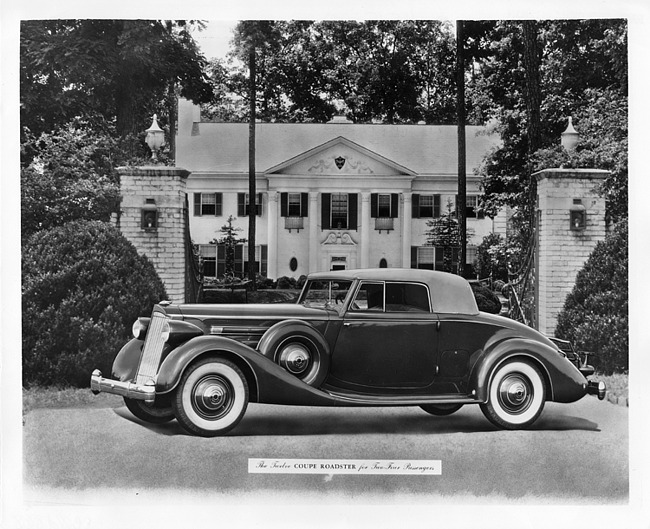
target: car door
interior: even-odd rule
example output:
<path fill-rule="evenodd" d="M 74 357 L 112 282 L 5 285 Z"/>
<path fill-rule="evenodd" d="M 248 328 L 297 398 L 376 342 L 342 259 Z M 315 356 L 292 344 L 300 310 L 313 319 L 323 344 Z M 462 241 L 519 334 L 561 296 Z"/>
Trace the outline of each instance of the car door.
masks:
<path fill-rule="evenodd" d="M 400 282 L 361 281 L 343 317 L 343 322 L 332 356 L 331 375 L 337 380 L 356 386 L 362 386 L 371 392 L 377 388 L 416 388 L 430 385 L 435 375 L 437 359 L 437 316 L 431 312 L 427 285 L 418 283 Z"/>

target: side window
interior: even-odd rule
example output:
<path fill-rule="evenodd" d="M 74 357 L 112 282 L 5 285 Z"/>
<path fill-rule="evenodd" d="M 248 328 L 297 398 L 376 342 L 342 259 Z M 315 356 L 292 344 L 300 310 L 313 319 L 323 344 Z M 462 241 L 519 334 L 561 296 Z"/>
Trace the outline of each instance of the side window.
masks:
<path fill-rule="evenodd" d="M 386 312 L 430 312 L 430 306 L 428 292 L 425 286 L 421 284 L 411 283 L 386 283 Z"/>
<path fill-rule="evenodd" d="M 364 282 L 361 285 L 350 307 L 350 310 L 357 311 L 374 311 L 383 312 L 384 308 L 384 287 L 383 283 L 376 283 Z"/>

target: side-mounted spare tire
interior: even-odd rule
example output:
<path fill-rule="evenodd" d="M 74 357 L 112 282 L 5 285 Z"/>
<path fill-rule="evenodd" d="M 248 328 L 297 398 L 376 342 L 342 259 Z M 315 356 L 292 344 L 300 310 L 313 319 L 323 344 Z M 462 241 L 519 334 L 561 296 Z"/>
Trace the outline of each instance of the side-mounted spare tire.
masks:
<path fill-rule="evenodd" d="M 310 324 L 300 320 L 288 320 L 278 323 L 268 329 L 261 339 L 258 345 L 258 351 L 275 362 L 305 383 L 314 387 L 319 387 L 325 379 L 329 370 L 330 360 L 330 349 L 323 336 Z"/>

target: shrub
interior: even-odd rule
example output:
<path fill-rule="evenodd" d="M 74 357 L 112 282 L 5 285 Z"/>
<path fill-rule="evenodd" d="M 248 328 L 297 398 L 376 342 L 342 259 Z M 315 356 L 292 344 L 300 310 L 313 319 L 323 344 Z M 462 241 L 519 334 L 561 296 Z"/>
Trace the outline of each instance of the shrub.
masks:
<path fill-rule="evenodd" d="M 296 288 L 302 289 L 304 286 L 307 280 L 307 275 L 302 274 L 298 279 L 296 283 Z"/>
<path fill-rule="evenodd" d="M 477 249 L 477 259 L 476 268 L 480 278 L 486 278 L 491 276 L 493 280 L 500 280 L 506 282 L 508 281 L 508 271 L 507 267 L 508 257 L 508 253 L 506 243 L 499 233 L 493 233 L 485 236 Z"/>
<path fill-rule="evenodd" d="M 481 311 L 499 315 L 501 308 L 501 303 L 498 297 L 490 289 L 475 283 L 471 283 L 471 287 L 479 309 Z"/>
<path fill-rule="evenodd" d="M 296 287 L 296 279 L 285 276 L 283 276 L 277 279 L 277 288 L 280 289 L 295 289 Z"/>
<path fill-rule="evenodd" d="M 165 289 L 152 264 L 146 257 L 138 255 L 135 247 L 110 225 L 97 221 L 74 221 L 62 226 L 36 233 L 26 240 L 22 253 L 23 382 L 26 387 L 33 384 L 87 386 L 93 369 L 98 368 L 105 373 L 110 373 L 112 361 L 116 353 L 128 337 L 132 323 L 139 316 L 149 314 L 153 304 L 166 297 Z"/>
<path fill-rule="evenodd" d="M 617 225 L 614 231 L 605 241 L 598 243 L 582 270 L 577 274 L 575 286 L 567 297 L 563 309 L 558 316 L 558 321 L 555 333 L 557 337 L 571 340 L 578 349 L 591 351 L 597 354 L 592 361 L 598 370 L 607 374 L 615 372 L 627 372 L 629 339 L 628 332 L 628 286 L 627 282 L 628 266 L 628 223 L 624 221 Z"/>

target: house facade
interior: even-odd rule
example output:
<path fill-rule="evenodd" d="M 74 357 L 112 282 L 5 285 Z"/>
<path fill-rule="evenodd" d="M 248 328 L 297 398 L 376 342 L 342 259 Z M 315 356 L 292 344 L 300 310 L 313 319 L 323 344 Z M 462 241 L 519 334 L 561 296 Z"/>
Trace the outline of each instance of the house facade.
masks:
<path fill-rule="evenodd" d="M 256 214 L 256 265 L 260 274 L 275 279 L 282 276 L 296 277 L 316 271 L 372 267 L 441 268 L 443 250 L 427 244 L 428 222 L 456 209 L 457 181 L 457 130 L 455 126 L 354 124 L 338 117 L 326 124 L 288 123 L 258 123 L 256 129 L 256 197 L 248 197 L 248 124 L 201 122 L 199 107 L 181 99 L 176 144 L 176 164 L 189 171 L 186 188 L 189 204 L 189 224 L 192 239 L 199 247 L 206 277 L 222 276 L 225 270 L 225 252 L 222 246 L 212 243 L 232 214 L 239 237 L 247 238 L 248 214 Z M 498 143 L 497 136 L 486 134 L 484 127 L 466 128 L 467 164 L 467 198 L 466 209 L 468 233 L 467 262 L 473 264 L 477 247 L 485 235 L 494 232 L 505 234 L 506 225 L 505 213 L 493 219 L 482 216 L 477 207 L 480 178 L 473 173 L 486 153 Z M 247 268 L 248 251 L 246 245 L 240 245 L 235 254 L 235 272 L 242 275 Z"/>

